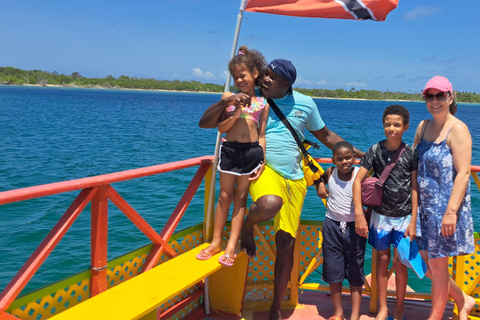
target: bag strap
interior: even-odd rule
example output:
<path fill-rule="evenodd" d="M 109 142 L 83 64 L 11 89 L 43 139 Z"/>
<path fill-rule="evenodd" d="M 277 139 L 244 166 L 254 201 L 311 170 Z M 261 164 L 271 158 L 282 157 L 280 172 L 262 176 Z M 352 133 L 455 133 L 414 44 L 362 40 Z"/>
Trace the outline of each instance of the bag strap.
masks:
<path fill-rule="evenodd" d="M 283 123 L 285 126 L 291 133 L 302 152 L 304 157 L 305 157 L 306 159 L 309 154 L 302 142 L 288 120 L 287 120 L 285 116 L 281 111 L 276 104 L 271 98 L 267 98 L 267 101 L 278 117 Z"/>
<path fill-rule="evenodd" d="M 394 154 L 382 173 L 378 180 L 376 184 L 377 184 L 383 187 L 383 185 L 386 180 L 396 164 L 401 155 L 405 149 L 406 144 L 402 141 L 399 147 Z"/>

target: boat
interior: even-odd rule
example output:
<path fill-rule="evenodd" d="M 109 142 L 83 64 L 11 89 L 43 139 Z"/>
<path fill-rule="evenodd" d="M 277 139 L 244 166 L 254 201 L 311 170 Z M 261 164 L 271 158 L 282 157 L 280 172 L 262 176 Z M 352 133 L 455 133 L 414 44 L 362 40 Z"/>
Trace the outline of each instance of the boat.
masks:
<path fill-rule="evenodd" d="M 210 186 L 216 184 L 210 178 L 214 159 L 212 155 L 92 177 L 1 192 L 0 205 L 75 191 L 79 192 L 61 218 L 0 295 L 0 319 L 202 319 L 207 318 L 214 319 L 217 312 L 231 319 L 266 319 L 272 296 L 275 247 L 272 220 L 256 226 L 257 259 L 250 259 L 241 252 L 232 268 L 223 267 L 218 261 L 219 254 L 207 261 L 198 261 L 194 256 L 205 246 L 213 224 L 205 205 L 205 221 L 174 233 L 194 194 L 203 191 L 198 188 L 204 183 L 205 200 L 209 198 Z M 303 319 L 308 315 L 320 319 L 331 314 L 332 305 L 328 298 L 329 286 L 324 284 L 306 282 L 307 278 L 322 264 L 322 252 L 321 221 L 302 221 L 296 242 L 294 267 L 283 305 L 284 319 Z M 162 231 L 158 233 L 129 204 L 114 188 L 114 183 L 181 170 L 198 168 Z M 62 238 L 87 205 L 91 205 L 91 267 L 67 278 L 20 297 L 18 295 Z M 152 243 L 107 262 L 107 259 L 108 200 L 117 207 L 150 239 Z M 479 319 L 480 313 L 478 296 L 480 275 L 480 235 L 475 233 L 477 253 L 467 256 L 450 258 L 450 274 L 465 292 L 476 298 L 477 306 L 472 312 L 470 319 Z M 422 312 L 427 318 L 431 293 L 410 292 L 406 296 L 406 316 L 413 315 L 421 319 Z M 372 281 L 365 284 L 362 313 L 373 315 L 377 310 L 376 278 L 374 264 L 372 270 Z M 472 166 L 472 175 L 477 187 L 473 192 L 480 191 L 479 166 Z M 457 311 L 449 302 L 445 319 Z M 332 162 L 329 158 L 317 158 L 318 162 L 327 165 Z M 224 233 L 224 239 L 229 237 L 228 223 Z M 389 290 L 389 296 L 395 298 L 395 290 Z"/>
<path fill-rule="evenodd" d="M 0 294 L 0 319 L 146 319 L 266 319 L 272 298 L 275 249 L 273 222 L 268 221 L 255 227 L 255 238 L 257 246 L 257 258 L 251 259 L 240 251 L 233 267 L 227 268 L 217 262 L 221 252 L 207 261 L 198 261 L 195 256 L 211 238 L 213 226 L 213 206 L 215 191 L 215 172 L 217 154 L 86 178 L 0 192 L 0 206 L 55 195 L 76 193 L 63 215 Z M 332 313 L 332 304 L 329 298 L 329 286 L 324 284 L 309 282 L 309 277 L 322 263 L 322 220 L 302 220 L 297 236 L 294 265 L 282 306 L 282 316 L 286 319 L 328 318 Z M 135 182 L 144 177 L 157 176 L 171 172 L 182 172 L 196 169 L 168 220 L 160 232 L 156 231 L 115 188 L 116 183 L 124 181 Z M 90 268 L 24 295 L 19 295 L 78 217 L 89 206 L 91 216 L 91 237 Z M 107 259 L 107 240 L 109 202 L 116 206 L 152 243 L 110 260 Z M 480 277 L 480 235 L 475 233 L 477 252 L 468 256 L 450 258 L 450 273 L 462 290 L 476 298 L 476 305 L 469 319 L 480 319 L 479 281 Z M 431 294 L 427 292 L 407 292 L 405 313 L 408 318 L 427 318 L 430 307 Z M 204 222 L 176 231 L 195 194 L 204 194 Z M 365 282 L 362 312 L 362 319 L 372 319 L 377 310 L 377 301 L 375 265 L 372 265 L 371 282 Z M 444 319 L 455 318 L 456 307 L 449 301 Z M 478 175 L 480 166 L 472 166 L 472 176 L 479 192 L 480 186 Z M 331 159 L 319 158 L 317 162 L 327 165 L 331 164 Z M 228 223 L 223 235 L 226 240 L 230 234 Z M 394 303 L 395 291 L 390 290 L 389 295 Z"/>

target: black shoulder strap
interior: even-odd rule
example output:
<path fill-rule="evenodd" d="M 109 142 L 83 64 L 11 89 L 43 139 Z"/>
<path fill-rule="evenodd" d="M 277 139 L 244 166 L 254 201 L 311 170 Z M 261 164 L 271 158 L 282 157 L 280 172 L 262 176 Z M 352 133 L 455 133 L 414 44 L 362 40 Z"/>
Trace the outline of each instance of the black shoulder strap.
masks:
<path fill-rule="evenodd" d="M 279 118 L 283 123 L 285 126 L 291 133 L 302 152 L 305 158 L 306 157 L 307 157 L 309 153 L 308 152 L 304 146 L 302 141 L 300 139 L 295 131 L 292 127 L 291 125 L 284 115 L 275 103 L 271 98 L 268 98 L 267 100 L 270 106 L 274 111 Z"/>
<path fill-rule="evenodd" d="M 379 178 L 378 182 L 381 186 L 384 183 L 393 169 L 401 155 L 405 149 L 406 146 L 404 142 L 402 141 L 399 147 L 396 151 L 387 165 Z"/>

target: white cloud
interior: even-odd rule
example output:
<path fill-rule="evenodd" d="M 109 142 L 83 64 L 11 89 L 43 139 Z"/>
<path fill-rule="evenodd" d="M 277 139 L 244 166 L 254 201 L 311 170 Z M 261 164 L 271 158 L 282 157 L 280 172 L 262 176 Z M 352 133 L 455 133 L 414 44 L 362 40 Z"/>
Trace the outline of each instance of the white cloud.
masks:
<path fill-rule="evenodd" d="M 323 85 L 328 83 L 328 82 L 322 79 L 323 80 L 321 80 L 315 83 L 318 85 Z"/>
<path fill-rule="evenodd" d="M 211 79 L 215 78 L 215 75 L 212 73 L 208 71 L 207 72 L 203 72 L 200 68 L 194 68 L 193 71 L 193 76 L 196 77 L 204 79 Z"/>
<path fill-rule="evenodd" d="M 356 87 L 366 87 L 366 84 L 365 83 L 353 82 L 348 82 L 350 83 L 345 83 L 346 86 L 351 87 L 349 86 Z"/>
<path fill-rule="evenodd" d="M 300 84 L 307 85 L 311 85 L 312 83 L 310 81 L 306 80 L 303 79 L 298 77 L 295 82 L 294 85 L 294 86 L 298 86 Z"/>
<path fill-rule="evenodd" d="M 412 20 L 421 17 L 425 17 L 430 16 L 442 10 L 438 7 L 434 7 L 420 6 L 407 13 L 404 17 L 405 20 Z"/>

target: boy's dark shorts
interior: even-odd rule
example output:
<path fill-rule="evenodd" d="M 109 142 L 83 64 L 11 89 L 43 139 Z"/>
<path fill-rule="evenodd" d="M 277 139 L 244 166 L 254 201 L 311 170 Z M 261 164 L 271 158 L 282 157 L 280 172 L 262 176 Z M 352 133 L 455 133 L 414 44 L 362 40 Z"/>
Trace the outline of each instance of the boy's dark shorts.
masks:
<path fill-rule="evenodd" d="M 341 223 L 325 217 L 322 229 L 323 243 L 323 270 L 322 281 L 331 284 L 342 283 L 346 278 L 351 286 L 363 287 L 365 279 L 364 270 L 364 259 L 367 239 L 358 235 L 355 231 L 355 222 L 348 222 L 344 232 L 340 227 Z"/>
<path fill-rule="evenodd" d="M 218 170 L 221 172 L 240 176 L 241 175 L 250 175 L 256 170 L 260 168 L 264 160 L 264 154 L 262 146 L 257 142 L 245 143 L 224 141 L 220 149 L 220 156 L 218 164 Z"/>

